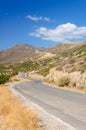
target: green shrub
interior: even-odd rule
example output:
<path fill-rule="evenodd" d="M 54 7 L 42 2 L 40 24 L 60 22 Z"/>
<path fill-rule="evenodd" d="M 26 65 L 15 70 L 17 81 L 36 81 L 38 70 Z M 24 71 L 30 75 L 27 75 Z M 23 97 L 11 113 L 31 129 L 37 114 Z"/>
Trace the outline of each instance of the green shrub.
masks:
<path fill-rule="evenodd" d="M 63 86 L 67 85 L 68 86 L 70 82 L 70 78 L 67 76 L 62 76 L 58 81 L 58 86 Z"/>
<path fill-rule="evenodd" d="M 9 80 L 10 76 L 5 74 L 1 74 L 3 75 L 0 75 L 0 84 L 4 84 L 5 82 Z"/>
<path fill-rule="evenodd" d="M 86 65 L 84 65 L 82 66 L 80 72 L 81 70 L 81 74 L 83 74 L 86 70 Z"/>

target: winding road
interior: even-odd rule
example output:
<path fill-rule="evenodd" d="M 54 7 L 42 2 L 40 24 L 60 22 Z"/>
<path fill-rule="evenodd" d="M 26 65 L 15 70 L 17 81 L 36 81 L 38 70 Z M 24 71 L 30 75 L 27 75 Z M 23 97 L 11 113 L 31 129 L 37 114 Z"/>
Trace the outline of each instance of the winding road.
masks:
<path fill-rule="evenodd" d="M 24 96 L 29 99 L 43 108 L 49 113 L 61 119 L 65 122 L 76 128 L 78 130 L 86 130 L 86 93 L 72 92 L 73 91 L 63 90 L 64 89 L 50 87 L 42 82 L 42 81 L 32 79 L 31 82 L 23 82 L 16 85 L 15 85 L 14 89 L 19 92 Z"/>

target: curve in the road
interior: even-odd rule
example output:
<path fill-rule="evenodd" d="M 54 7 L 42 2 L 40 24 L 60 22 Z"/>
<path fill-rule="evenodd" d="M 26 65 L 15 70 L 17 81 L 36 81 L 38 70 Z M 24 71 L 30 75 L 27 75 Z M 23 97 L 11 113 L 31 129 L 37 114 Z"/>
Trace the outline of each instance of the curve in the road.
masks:
<path fill-rule="evenodd" d="M 22 95 L 34 102 L 42 107 L 48 112 L 52 114 L 57 117 L 61 118 L 63 121 L 68 123 L 74 127 L 78 130 L 86 130 L 86 95 L 85 93 L 81 93 L 73 92 L 61 89 L 49 87 L 49 86 L 42 83 L 41 81 L 37 80 L 33 80 L 30 82 L 24 82 L 19 84 L 15 86 L 16 91 L 20 92 Z"/>

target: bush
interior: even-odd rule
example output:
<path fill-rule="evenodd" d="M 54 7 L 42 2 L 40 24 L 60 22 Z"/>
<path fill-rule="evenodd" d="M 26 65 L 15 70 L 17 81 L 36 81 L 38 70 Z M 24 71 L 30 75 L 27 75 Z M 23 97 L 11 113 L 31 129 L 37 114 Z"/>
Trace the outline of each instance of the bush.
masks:
<path fill-rule="evenodd" d="M 70 82 L 70 78 L 68 76 L 64 76 L 62 77 L 58 80 L 58 84 L 59 86 L 63 86 L 67 85 L 68 86 Z"/>
<path fill-rule="evenodd" d="M 3 75 L 0 75 L 0 84 L 4 84 L 5 82 L 9 80 L 10 76 L 5 74 L 1 74 Z"/>

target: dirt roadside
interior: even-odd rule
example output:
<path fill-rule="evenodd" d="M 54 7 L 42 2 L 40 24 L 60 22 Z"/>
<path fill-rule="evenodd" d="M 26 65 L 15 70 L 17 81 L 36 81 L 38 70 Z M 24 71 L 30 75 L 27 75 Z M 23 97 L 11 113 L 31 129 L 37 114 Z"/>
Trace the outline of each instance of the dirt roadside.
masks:
<path fill-rule="evenodd" d="M 16 77 L 13 77 L 11 80 L 11 82 L 9 82 L 3 85 L 0 85 L 0 130 L 40 130 L 40 127 L 38 125 L 38 121 L 39 119 L 37 114 L 36 113 L 36 112 L 20 103 L 19 99 L 17 99 L 19 98 L 13 95 L 15 94 L 11 94 L 13 93 L 6 87 L 9 85 L 15 82 L 20 81 L 27 81 L 27 80 Z"/>
<path fill-rule="evenodd" d="M 53 87 L 66 90 L 77 92 L 86 92 L 86 89 L 81 89 L 73 87 L 68 86 L 60 87 L 58 86 L 53 82 L 44 81 L 43 83 L 49 85 L 51 87 Z"/>

